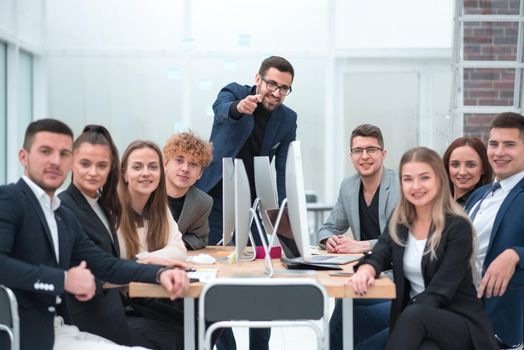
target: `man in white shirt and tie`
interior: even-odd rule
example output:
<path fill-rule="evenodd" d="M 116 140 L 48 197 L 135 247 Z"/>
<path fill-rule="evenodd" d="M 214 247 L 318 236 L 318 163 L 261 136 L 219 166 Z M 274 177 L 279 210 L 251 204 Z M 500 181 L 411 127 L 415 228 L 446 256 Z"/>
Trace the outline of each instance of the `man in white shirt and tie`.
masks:
<path fill-rule="evenodd" d="M 485 307 L 499 342 L 502 348 L 513 348 L 522 343 L 523 336 L 524 302 L 524 166 L 524 116 L 509 112 L 498 115 L 491 123 L 487 154 L 495 175 L 495 182 L 480 188 L 469 198 L 465 208 L 469 213 L 478 236 L 477 271 L 481 278 L 477 296 L 484 299 Z"/>

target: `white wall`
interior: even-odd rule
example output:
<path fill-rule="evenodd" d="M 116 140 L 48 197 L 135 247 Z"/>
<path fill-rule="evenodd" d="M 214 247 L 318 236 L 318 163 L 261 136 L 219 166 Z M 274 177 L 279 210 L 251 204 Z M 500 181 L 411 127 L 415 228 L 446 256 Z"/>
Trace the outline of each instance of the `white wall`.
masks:
<path fill-rule="evenodd" d="M 453 1 L 447 0 L 368 0 L 364 1 L 350 0 L 336 0 L 336 27 L 335 36 L 337 49 L 393 49 L 450 48 L 452 40 L 453 8 Z"/>
<path fill-rule="evenodd" d="M 6 89 L 0 93 L 4 93 L 4 104 L 2 113 L 5 118 L 0 119 L 4 124 L 0 136 L 5 142 L 5 147 L 0 153 L 0 183 L 14 181 L 21 173 L 21 168 L 18 164 L 17 152 L 22 142 L 22 134 L 28 122 L 38 114 L 45 113 L 47 108 L 42 97 L 47 95 L 42 82 L 45 75 L 45 70 L 40 56 L 45 39 L 44 31 L 45 15 L 45 1 L 37 0 L 0 0 L 0 41 L 5 49 L 3 58 L 5 71 L 0 78 L 0 82 Z M 38 74 L 35 74 L 35 67 L 40 67 Z"/>
<path fill-rule="evenodd" d="M 417 97 L 421 88 L 431 86 L 436 75 L 421 72 L 432 70 L 450 55 L 452 0 L 426 0 L 422 6 L 417 0 L 384 1 L 330 0 L 269 0 L 261 3 L 239 0 L 218 1 L 214 0 L 46 0 L 38 18 L 46 20 L 44 30 L 37 32 L 45 38 L 45 65 L 47 109 L 35 111 L 36 117 L 48 115 L 66 120 L 78 132 L 87 123 L 103 123 L 109 127 L 121 149 L 134 138 L 148 138 L 161 144 L 172 132 L 190 127 L 204 137 L 208 137 L 212 122 L 210 107 L 221 87 L 232 80 L 251 85 L 261 60 L 271 54 L 283 55 L 295 65 L 296 75 L 292 93 L 285 102 L 299 113 L 298 136 L 303 145 L 306 187 L 319 193 L 321 201 L 334 201 L 341 178 L 352 172 L 347 166 L 347 132 L 353 122 L 350 112 L 364 108 L 377 115 L 380 106 L 363 104 L 366 99 L 351 99 L 346 90 L 352 86 L 345 81 L 358 70 L 366 74 L 379 74 L 392 57 L 401 61 L 405 58 L 432 61 L 423 69 L 417 66 Z M 437 94 L 415 99 L 413 118 L 418 119 L 413 132 L 431 145 L 439 145 L 442 135 L 427 131 L 435 114 L 433 101 L 447 109 L 448 91 L 438 89 Z M 29 32 L 35 27 L 30 6 L 34 1 L 24 0 L 15 5 L 29 10 L 21 20 Z M 5 32 L 1 23 L 10 23 L 14 20 L 5 14 L 16 1 L 0 0 L 0 33 Z M 379 59 L 370 68 L 364 62 Z"/>

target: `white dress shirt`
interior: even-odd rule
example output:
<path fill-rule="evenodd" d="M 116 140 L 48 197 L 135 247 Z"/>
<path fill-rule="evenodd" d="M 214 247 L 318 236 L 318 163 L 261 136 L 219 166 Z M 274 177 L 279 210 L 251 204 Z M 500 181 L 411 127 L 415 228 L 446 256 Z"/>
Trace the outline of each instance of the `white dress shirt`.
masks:
<path fill-rule="evenodd" d="M 98 196 L 95 198 L 90 197 L 81 192 L 95 213 L 99 218 L 106 228 L 109 236 L 112 241 L 113 241 L 113 237 L 111 233 L 111 230 L 109 226 L 109 222 L 102 208 L 98 202 L 98 201 L 100 197 Z"/>
<path fill-rule="evenodd" d="M 524 176 L 524 172 L 521 172 L 499 181 L 501 188 L 493 193 L 488 195 L 482 202 L 473 222 L 473 225 L 477 233 L 478 244 L 478 248 L 476 260 L 476 267 L 480 276 L 483 275 L 482 267 L 485 259 L 490 239 L 495 218 L 501 205 L 509 193 L 514 187 Z M 469 212 L 470 213 L 474 212 L 479 203 L 476 203 Z"/>
<path fill-rule="evenodd" d="M 61 202 L 59 198 L 55 194 L 51 197 L 40 187 L 35 183 L 31 179 L 25 175 L 23 175 L 22 178 L 27 184 L 30 188 L 36 197 L 40 205 L 45 216 L 46 221 L 51 234 L 53 245 L 54 250 L 57 262 L 59 262 L 59 244 L 58 231 L 56 219 L 54 213 L 59 207 Z"/>

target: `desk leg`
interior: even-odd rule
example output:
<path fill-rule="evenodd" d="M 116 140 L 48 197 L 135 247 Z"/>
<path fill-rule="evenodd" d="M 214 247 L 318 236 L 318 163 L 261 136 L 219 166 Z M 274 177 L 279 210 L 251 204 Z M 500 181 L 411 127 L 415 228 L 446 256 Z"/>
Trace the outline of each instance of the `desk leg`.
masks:
<path fill-rule="evenodd" d="M 342 309 L 343 331 L 343 350 L 353 350 L 353 299 L 349 298 L 342 298 Z"/>
<path fill-rule="evenodd" d="M 184 350 L 195 350 L 195 326 L 194 322 L 195 318 L 194 298 L 186 297 L 184 299 Z"/>

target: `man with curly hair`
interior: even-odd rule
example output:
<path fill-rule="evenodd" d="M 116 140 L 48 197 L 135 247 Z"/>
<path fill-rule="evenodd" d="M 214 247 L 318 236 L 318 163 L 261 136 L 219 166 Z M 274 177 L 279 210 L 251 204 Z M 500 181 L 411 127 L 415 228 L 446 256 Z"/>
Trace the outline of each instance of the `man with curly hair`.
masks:
<path fill-rule="evenodd" d="M 168 205 L 181 233 L 186 247 L 191 250 L 201 249 L 207 245 L 209 233 L 208 217 L 211 211 L 213 203 L 212 198 L 206 193 L 194 186 L 195 182 L 201 177 L 203 170 L 210 162 L 212 158 L 212 144 L 200 138 L 192 132 L 188 131 L 174 134 L 168 140 L 163 149 L 164 164 L 166 176 L 166 183 L 168 198 Z"/>

